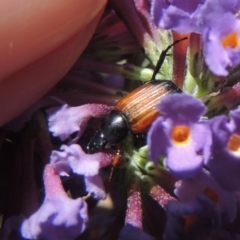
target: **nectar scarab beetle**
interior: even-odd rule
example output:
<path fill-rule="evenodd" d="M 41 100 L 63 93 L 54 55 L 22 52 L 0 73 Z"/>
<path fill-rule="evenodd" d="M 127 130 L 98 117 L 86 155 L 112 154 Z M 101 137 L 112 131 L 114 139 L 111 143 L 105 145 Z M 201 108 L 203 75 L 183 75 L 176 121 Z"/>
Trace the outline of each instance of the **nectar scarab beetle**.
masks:
<path fill-rule="evenodd" d="M 145 133 L 149 128 L 151 124 L 160 114 L 157 108 L 157 105 L 165 95 L 175 93 L 180 93 L 182 92 L 172 81 L 168 80 L 154 80 L 161 67 L 169 49 L 174 45 L 188 38 L 184 37 L 170 45 L 162 52 L 158 61 L 151 79 L 149 82 L 137 88 L 119 100 L 115 106 L 115 109 L 111 111 L 109 115 L 104 118 L 101 126 L 90 140 L 87 146 L 88 153 L 94 153 L 99 152 L 104 150 L 107 145 L 114 145 L 123 141 L 130 133 L 134 135 Z"/>
<path fill-rule="evenodd" d="M 160 114 L 157 108 L 157 104 L 161 101 L 162 97 L 166 95 L 178 92 L 182 92 L 172 81 L 166 80 L 153 80 L 139 87 L 128 94 L 118 101 L 114 109 L 110 113 L 110 114 L 103 119 L 100 129 L 93 136 L 87 146 L 88 153 L 95 153 L 103 150 L 108 145 L 114 145 L 121 142 L 130 134 L 134 135 L 144 133 L 148 130 L 151 124 Z"/>

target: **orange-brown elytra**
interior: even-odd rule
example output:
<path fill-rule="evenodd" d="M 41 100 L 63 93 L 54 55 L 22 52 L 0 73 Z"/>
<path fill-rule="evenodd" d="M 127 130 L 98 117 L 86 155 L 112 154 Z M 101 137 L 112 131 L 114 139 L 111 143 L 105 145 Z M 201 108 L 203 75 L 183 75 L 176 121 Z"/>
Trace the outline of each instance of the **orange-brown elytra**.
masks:
<path fill-rule="evenodd" d="M 103 119 L 101 127 L 95 134 L 92 138 L 87 146 L 87 151 L 90 153 L 95 153 L 103 150 L 107 144 L 114 145 L 121 142 L 130 134 L 138 134 L 146 132 L 149 128 L 151 124 L 160 114 L 157 108 L 157 105 L 161 100 L 163 96 L 181 91 L 172 81 L 166 80 L 153 80 L 134 90 L 119 100 L 115 106 L 115 109 L 110 112 L 110 114 Z"/>
<path fill-rule="evenodd" d="M 160 81 L 154 80 L 139 87 L 131 92 L 125 97 L 119 100 L 115 107 L 119 111 L 123 113 L 127 118 L 131 133 L 136 134 L 142 133 L 147 131 L 153 121 L 159 116 L 159 112 L 157 108 L 157 105 L 160 101 L 162 97 L 170 93 L 177 92 L 181 91 L 174 84 L 173 82 L 165 80 Z"/>

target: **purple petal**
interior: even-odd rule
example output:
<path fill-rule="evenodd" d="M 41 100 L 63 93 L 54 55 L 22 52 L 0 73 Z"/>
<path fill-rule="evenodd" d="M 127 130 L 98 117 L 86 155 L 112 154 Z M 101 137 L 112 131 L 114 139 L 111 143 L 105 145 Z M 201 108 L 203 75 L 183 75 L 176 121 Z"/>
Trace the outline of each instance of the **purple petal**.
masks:
<path fill-rule="evenodd" d="M 49 127 L 49 131 L 53 132 L 53 136 L 58 137 L 62 140 L 66 140 L 71 134 L 77 132 L 77 136 L 75 141 L 81 136 L 85 129 L 88 121 L 91 117 L 100 118 L 104 117 L 110 112 L 111 108 L 105 105 L 99 104 L 88 104 L 77 107 L 70 107 L 67 105 L 63 105 L 62 107 L 58 107 L 52 108 L 47 111 L 48 115 Z"/>
<path fill-rule="evenodd" d="M 53 150 L 50 157 L 50 163 L 55 166 L 55 170 L 59 175 L 64 176 L 68 176 L 71 170 L 71 169 L 68 162 L 68 156 L 66 152 L 61 152 L 54 150 Z"/>
<path fill-rule="evenodd" d="M 215 152 L 217 152 L 221 149 L 223 145 L 226 146 L 228 140 L 230 135 L 230 128 L 229 130 L 228 125 L 229 119 L 225 116 L 218 116 L 213 118 L 210 124 L 210 126 L 212 130 L 213 135 L 213 139 L 214 141 L 212 142 L 213 146 Z"/>
<path fill-rule="evenodd" d="M 211 152 L 210 149 L 212 141 L 211 132 L 207 123 L 208 122 L 199 122 L 200 117 L 205 111 L 205 107 L 203 103 L 189 95 L 176 93 L 167 96 L 163 98 L 159 105 L 160 112 L 163 116 L 154 121 L 148 135 L 148 141 L 150 156 L 155 162 L 160 155 L 166 155 L 166 164 L 173 175 L 177 178 L 187 178 L 192 177 L 200 171 L 203 165 L 204 160 L 206 161 L 210 156 Z"/>
<path fill-rule="evenodd" d="M 170 143 L 169 138 L 166 134 L 164 130 L 163 118 L 161 117 L 159 117 L 153 122 L 150 129 L 148 133 L 147 139 L 147 143 L 149 147 L 150 156 L 152 160 L 156 163 L 159 156 L 168 154 L 167 153 L 167 148 L 170 147 Z"/>
<path fill-rule="evenodd" d="M 98 174 L 99 170 L 101 167 L 105 167 L 111 164 L 114 156 L 113 154 L 102 153 L 90 154 L 86 154 L 78 144 L 71 144 L 70 146 L 64 145 L 61 148 L 62 152 L 58 152 L 59 160 L 63 156 L 68 163 L 73 172 L 80 175 L 89 176 L 93 176 Z M 53 152 L 56 156 L 57 151 L 53 151 Z"/>
<path fill-rule="evenodd" d="M 79 175 L 84 175 L 84 179 L 86 187 L 86 191 L 90 193 L 94 198 L 99 199 L 104 199 L 106 196 L 104 188 L 101 177 L 98 175 L 100 167 L 105 167 L 111 164 L 114 154 L 101 153 L 91 154 L 86 154 L 78 144 L 73 144 L 69 146 L 64 145 L 60 148 L 64 152 L 53 151 L 51 158 L 52 159 L 51 163 L 54 163 L 55 167 L 59 170 L 59 163 L 62 163 L 63 166 L 67 161 L 67 165 L 71 168 L 73 172 Z"/>
<path fill-rule="evenodd" d="M 166 160 L 166 164 L 167 166 L 170 170 L 174 177 L 181 179 L 189 178 L 194 176 L 199 172 L 203 165 L 203 160 L 202 156 L 196 154 L 195 150 L 192 144 L 190 144 L 186 146 L 172 147 L 169 151 L 168 156 Z"/>
<path fill-rule="evenodd" d="M 152 15 L 157 25 L 162 28 L 167 29 L 173 29 L 180 32 L 199 32 L 199 27 L 196 23 L 198 19 L 193 14 L 197 15 L 199 7 L 200 6 L 205 2 L 202 0 L 196 0 L 190 1 L 186 0 L 176 1 L 169 1 L 169 2 L 161 0 L 154 0 L 152 6 L 152 10 L 151 8 Z"/>
<path fill-rule="evenodd" d="M 69 198 L 65 192 L 61 184 L 61 181 L 58 175 L 55 174 L 54 169 L 51 165 L 47 165 L 45 169 L 44 177 L 44 181 L 46 194 L 45 199 L 42 205 L 37 212 L 24 221 L 21 227 L 21 232 L 24 238 L 35 239 L 57 240 L 61 239 L 65 240 L 73 239 L 79 235 L 85 230 L 88 219 L 87 210 L 87 204 L 80 198 L 74 200 Z"/>
<path fill-rule="evenodd" d="M 160 112 L 164 117 L 165 118 L 170 118 L 174 120 L 174 121 L 183 122 L 195 122 L 199 120 L 202 115 L 206 112 L 206 108 L 204 104 L 201 101 L 194 98 L 190 95 L 189 95 L 182 93 L 174 93 L 176 94 L 171 94 L 164 97 L 158 106 Z"/>
<path fill-rule="evenodd" d="M 182 203 L 174 201 L 170 202 L 167 206 L 167 220 L 164 234 L 163 239 L 209 239 L 209 234 L 211 230 L 221 226 L 221 217 L 218 210 L 210 200 L 207 197 L 201 196 L 195 200 L 187 203 Z M 189 226 L 185 226 L 185 221 L 182 219 L 187 216 L 194 217 L 193 226 Z M 207 221 L 211 224 L 206 224 Z M 188 228 L 186 232 L 186 227 Z M 189 228 L 192 227 L 193 229 Z"/>
<path fill-rule="evenodd" d="M 212 176 L 210 172 L 204 170 L 198 174 L 198 175 L 191 179 L 183 180 L 180 186 L 176 188 L 175 192 L 176 196 L 181 200 L 179 201 L 186 202 L 193 201 L 200 195 L 206 195 L 207 190 L 211 191 L 214 199 L 209 199 L 217 202 L 213 202 L 220 211 L 225 219 L 224 220 L 229 224 L 235 219 L 236 215 L 237 205 L 236 207 L 237 200 L 237 196 L 235 193 L 231 192 L 225 190 L 220 187 Z"/>
<path fill-rule="evenodd" d="M 216 117 L 212 120 L 211 125 L 213 139 L 212 148 L 212 157 L 205 163 L 210 170 L 212 174 L 219 184 L 224 188 L 231 191 L 236 190 L 240 190 L 240 184 L 239 186 L 240 178 L 239 174 L 240 170 L 240 160 L 239 143 L 239 139 L 237 142 L 233 143 L 237 150 L 231 149 L 228 144 L 230 140 L 231 142 L 231 137 L 239 138 L 240 133 L 239 130 L 240 121 L 239 114 L 239 109 L 231 112 L 232 118 L 229 123 L 227 116 L 222 116 Z"/>
<path fill-rule="evenodd" d="M 240 50 L 239 46 L 234 47 L 228 46 L 224 46 L 222 42 L 223 38 L 232 33 L 237 33 L 239 39 L 240 33 L 239 29 L 240 25 L 240 20 L 236 19 L 234 15 L 229 13 L 227 14 L 225 13 L 221 18 L 216 21 L 210 26 L 206 27 L 203 33 L 204 48 L 203 49 L 205 55 L 205 59 L 208 66 L 210 70 L 214 73 L 218 75 L 224 76 L 228 75 L 228 68 L 234 66 L 240 62 L 240 56 L 239 58 Z M 227 21 L 229 24 L 225 24 Z M 213 56 L 214 53 L 214 58 Z"/>
<path fill-rule="evenodd" d="M 87 154 L 81 149 L 80 145 L 76 144 L 71 144 L 70 146 L 64 145 L 60 148 L 67 154 L 67 160 L 73 172 L 78 174 L 81 175 L 90 176 L 97 175 L 99 171 L 100 165 L 100 163 L 96 157 L 95 159 L 93 155 Z"/>
<path fill-rule="evenodd" d="M 200 122 L 202 123 L 194 124 L 191 127 L 191 133 L 194 147 L 195 151 L 198 155 L 202 155 L 202 158 L 205 162 L 210 158 L 211 154 L 212 136 L 208 122 Z"/>
<path fill-rule="evenodd" d="M 231 154 L 225 150 L 222 150 L 220 154 L 215 153 L 209 161 L 207 165 L 211 172 L 214 177 L 223 188 L 230 191 L 239 191 L 240 189 L 240 161 L 240 157 L 237 157 Z"/>
<path fill-rule="evenodd" d="M 102 200 L 106 198 L 106 195 L 102 180 L 100 176 L 98 175 L 94 175 L 96 176 L 89 176 L 84 178 L 85 183 L 86 187 L 86 191 L 90 193 L 95 199 L 102 199 Z"/>
<path fill-rule="evenodd" d="M 234 131 L 236 133 L 240 134 L 240 108 L 237 109 L 232 111 L 230 111 L 230 114 L 232 118 L 230 123 L 232 127 L 232 131 Z"/>
<path fill-rule="evenodd" d="M 240 21 L 236 14 L 240 5 L 239 1 L 235 0 L 226 1 L 212 0 L 201 0 L 189 1 L 185 0 L 175 1 L 154 0 L 151 9 L 153 17 L 157 25 L 162 28 L 175 30 L 182 33 L 185 32 L 193 32 L 202 34 L 203 38 L 203 48 L 206 61 L 209 68 L 214 74 L 222 76 L 228 75 L 228 68 L 240 63 L 240 48 L 239 43 L 240 29 L 239 31 Z M 236 46 L 231 46 L 234 41 L 228 42 L 229 46 L 224 46 L 222 40 L 222 39 L 231 33 L 237 33 L 237 38 L 235 42 Z"/>

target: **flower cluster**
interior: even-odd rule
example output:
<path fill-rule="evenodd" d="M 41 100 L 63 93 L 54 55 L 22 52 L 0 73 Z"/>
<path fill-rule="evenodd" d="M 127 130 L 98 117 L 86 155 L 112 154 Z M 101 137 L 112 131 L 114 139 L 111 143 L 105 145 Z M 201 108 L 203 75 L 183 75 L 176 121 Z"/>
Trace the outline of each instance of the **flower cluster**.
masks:
<path fill-rule="evenodd" d="M 239 54 L 240 52 L 239 44 L 240 34 L 240 20 L 238 17 L 238 13 L 240 5 L 239 1 L 235 0 L 225 1 L 211 0 L 189 1 L 175 1 L 153 0 L 152 13 L 157 24 L 161 27 L 167 29 L 173 29 L 180 32 L 193 32 L 201 34 L 203 42 L 203 51 L 205 55 L 205 60 L 208 66 L 213 73 L 224 76 L 228 75 L 228 69 L 240 62 Z"/>
<path fill-rule="evenodd" d="M 163 116 L 159 118 L 153 123 L 148 135 L 148 143 L 150 147 L 150 157 L 156 162 L 158 156 L 163 155 L 168 156 L 166 163 L 167 166 L 175 177 L 180 178 L 187 178 L 191 177 L 199 171 L 203 165 L 204 160 L 208 159 L 210 154 L 209 154 L 211 142 L 211 134 L 208 127 L 203 122 L 199 122 L 200 117 L 205 113 L 205 108 L 203 104 L 190 96 L 178 93 L 163 99 L 158 107 Z M 155 147 L 157 143 L 161 143 L 159 147 Z"/>
<path fill-rule="evenodd" d="M 167 224 L 172 227 L 174 231 L 167 226 L 165 233 L 171 240 L 175 234 L 180 234 L 184 239 L 188 236 L 196 236 L 196 233 L 191 232 L 185 233 L 183 225 L 178 231 L 175 224 L 176 219 L 185 219 L 187 224 L 186 216 L 190 215 L 191 228 L 194 228 L 197 223 L 192 220 L 193 216 L 199 218 L 205 218 L 206 213 L 211 220 L 215 223 L 206 229 L 202 229 L 201 236 L 207 238 L 210 230 L 227 225 L 232 223 L 238 213 L 238 194 L 234 191 L 239 191 L 240 144 L 240 108 L 230 112 L 230 118 L 226 116 L 220 116 L 210 119 L 206 119 L 203 115 L 206 109 L 202 102 L 189 95 L 183 94 L 174 94 L 165 97 L 158 106 L 161 115 L 152 125 L 148 135 L 148 143 L 151 157 L 156 164 L 162 160 L 158 157 L 164 158 L 164 163 L 171 173 L 178 181 L 176 184 L 175 193 L 181 203 L 173 203 L 168 205 L 167 211 L 170 216 Z"/>
<path fill-rule="evenodd" d="M 102 239 L 141 239 L 145 240 L 160 239 L 172 240 L 189 239 L 239 239 L 240 217 L 239 201 L 240 179 L 240 107 L 240 77 L 239 16 L 240 4 L 239 0 L 171 0 L 111 0 L 99 23 L 95 34 L 83 54 L 65 77 L 45 96 L 19 117 L 5 126 L 0 132 L 0 190 L 2 194 L 0 205 L 0 212 L 3 218 L 0 239 L 42 239 L 49 240 L 60 239 L 64 240 L 85 239 L 93 240 Z M 149 81 L 153 80 L 134 91 L 139 85 L 139 81 Z"/>
<path fill-rule="evenodd" d="M 50 157 L 50 163 L 45 166 L 43 180 L 44 178 L 45 197 L 43 202 L 39 209 L 28 218 L 24 219 L 23 218 L 13 220 L 19 223 L 16 226 L 11 224 L 12 219 L 8 220 L 10 226 L 10 230 L 4 230 L 3 237 L 7 239 L 10 231 L 19 229 L 22 236 L 27 239 L 73 239 L 82 233 L 85 229 L 88 221 L 87 204 L 80 196 L 84 196 L 85 194 L 89 194 L 96 199 L 105 199 L 106 195 L 102 180 L 99 174 L 100 169 L 111 164 L 113 154 L 100 152 L 92 155 L 86 154 L 78 144 L 74 144 L 82 133 L 86 126 L 87 122 L 90 117 L 94 117 L 98 118 L 108 114 L 111 108 L 100 104 L 89 104 L 78 107 L 71 107 L 64 105 L 61 107 L 55 107 L 48 110 L 49 118 L 49 128 L 53 134 L 63 140 L 70 137 L 74 132 L 76 136 L 73 140 L 69 142 L 69 146 L 63 144 L 60 148 L 61 151 L 53 150 Z M 76 178 L 76 182 L 83 180 L 86 190 L 78 189 L 78 198 L 74 199 L 70 198 L 65 191 L 61 182 L 60 176 L 74 176 L 74 175 L 82 178 Z"/>

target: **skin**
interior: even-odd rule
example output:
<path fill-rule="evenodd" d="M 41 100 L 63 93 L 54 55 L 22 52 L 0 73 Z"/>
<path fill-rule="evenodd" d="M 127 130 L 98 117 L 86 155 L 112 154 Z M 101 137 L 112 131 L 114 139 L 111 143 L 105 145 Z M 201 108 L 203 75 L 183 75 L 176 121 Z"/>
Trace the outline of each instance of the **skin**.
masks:
<path fill-rule="evenodd" d="M 86 1 L 82 0 L 36 0 L 32 1 L 28 0 L 11 0 L 7 1 L 0 1 L 0 64 L 1 68 L 0 75 L 0 126 L 17 116 L 40 98 L 64 76 L 78 58 L 88 43 L 93 34 L 105 6 L 107 0 L 90 0 Z"/>

